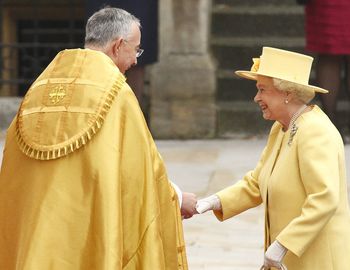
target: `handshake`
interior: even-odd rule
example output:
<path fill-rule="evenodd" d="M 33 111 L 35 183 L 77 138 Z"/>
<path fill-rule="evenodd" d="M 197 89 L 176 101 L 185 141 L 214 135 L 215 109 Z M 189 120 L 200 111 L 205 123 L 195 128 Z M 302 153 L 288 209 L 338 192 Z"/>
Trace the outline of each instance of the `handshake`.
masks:
<path fill-rule="evenodd" d="M 181 215 L 186 219 L 191 217 L 195 214 L 201 214 L 206 212 L 210 210 L 220 210 L 221 208 L 221 203 L 219 197 L 215 195 L 212 195 L 208 197 L 201 199 L 197 201 L 195 194 L 191 193 L 186 193 L 185 191 L 182 195 L 182 198 Z"/>

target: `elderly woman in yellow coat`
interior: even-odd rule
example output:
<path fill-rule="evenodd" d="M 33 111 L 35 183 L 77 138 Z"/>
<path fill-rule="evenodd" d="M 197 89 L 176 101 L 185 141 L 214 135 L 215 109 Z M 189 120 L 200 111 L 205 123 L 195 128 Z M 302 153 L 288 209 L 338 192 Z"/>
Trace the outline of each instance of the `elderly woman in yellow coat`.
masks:
<path fill-rule="evenodd" d="M 309 85 L 308 81 L 312 62 L 312 57 L 274 48 L 264 47 L 260 58 L 255 60 L 251 71 L 236 71 L 239 76 L 256 81 L 257 93 L 254 100 L 261 108 L 264 120 L 275 120 L 268 138 L 267 144 L 255 169 L 247 173 L 242 180 L 216 194 L 198 201 L 196 210 L 201 213 L 213 209 L 217 218 L 222 221 L 263 203 L 265 207 L 265 248 L 264 269 L 312 270 L 319 269 L 345 270 L 350 268 L 349 256 L 350 252 L 350 216 L 347 193 L 344 150 L 343 143 L 340 134 L 329 119 L 317 105 L 308 105 L 316 92 L 327 93 L 324 89 Z"/>

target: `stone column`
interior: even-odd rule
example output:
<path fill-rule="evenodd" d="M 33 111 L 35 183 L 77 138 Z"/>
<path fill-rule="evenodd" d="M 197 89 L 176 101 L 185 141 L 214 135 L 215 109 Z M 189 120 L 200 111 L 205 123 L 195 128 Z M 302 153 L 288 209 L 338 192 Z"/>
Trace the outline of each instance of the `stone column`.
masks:
<path fill-rule="evenodd" d="M 157 138 L 209 138 L 215 136 L 216 130 L 216 115 L 215 94 L 216 88 L 215 67 L 209 53 L 209 33 L 211 0 L 159 0 L 160 50 L 159 62 L 154 66 L 151 72 L 150 89 L 151 98 L 150 125 L 153 135 Z"/>

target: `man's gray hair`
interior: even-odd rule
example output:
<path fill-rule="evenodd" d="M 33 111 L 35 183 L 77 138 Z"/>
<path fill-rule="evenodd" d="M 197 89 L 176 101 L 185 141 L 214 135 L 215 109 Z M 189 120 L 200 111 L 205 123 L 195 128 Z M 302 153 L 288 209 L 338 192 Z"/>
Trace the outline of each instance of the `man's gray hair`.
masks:
<path fill-rule="evenodd" d="M 86 25 L 85 46 L 90 45 L 99 47 L 103 48 L 110 42 L 116 39 L 121 38 L 127 39 L 131 32 L 132 23 L 136 23 L 140 27 L 141 27 L 139 19 L 133 15 L 122 9 L 110 7 L 106 7 L 94 13 L 88 20 Z"/>
<path fill-rule="evenodd" d="M 273 78 L 273 83 L 276 88 L 281 91 L 284 91 L 294 93 L 296 98 L 300 101 L 306 104 L 310 102 L 314 97 L 315 95 L 315 91 L 311 88 L 305 85 L 306 86 L 292 82 L 286 81 L 281 79 Z"/>

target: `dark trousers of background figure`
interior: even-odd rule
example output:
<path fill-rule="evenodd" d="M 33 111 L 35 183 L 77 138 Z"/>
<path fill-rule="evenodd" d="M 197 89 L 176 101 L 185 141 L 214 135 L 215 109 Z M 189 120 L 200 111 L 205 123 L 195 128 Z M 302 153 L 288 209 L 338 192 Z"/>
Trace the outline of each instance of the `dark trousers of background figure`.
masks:
<path fill-rule="evenodd" d="M 336 115 L 337 107 L 337 102 L 341 88 L 345 86 L 346 97 L 350 100 L 350 55 L 341 55 L 319 54 L 317 59 L 316 70 L 316 77 L 318 85 L 319 86 L 328 90 L 330 90 L 328 94 L 321 95 L 322 107 L 325 112 L 337 127 L 342 132 L 339 125 L 339 121 L 340 115 Z M 350 130 L 350 123 L 348 123 L 349 132 Z"/>

